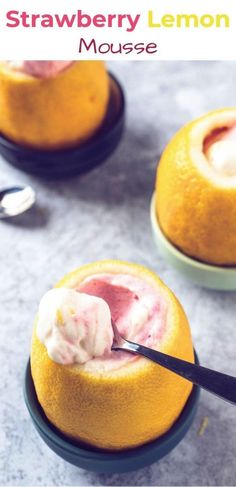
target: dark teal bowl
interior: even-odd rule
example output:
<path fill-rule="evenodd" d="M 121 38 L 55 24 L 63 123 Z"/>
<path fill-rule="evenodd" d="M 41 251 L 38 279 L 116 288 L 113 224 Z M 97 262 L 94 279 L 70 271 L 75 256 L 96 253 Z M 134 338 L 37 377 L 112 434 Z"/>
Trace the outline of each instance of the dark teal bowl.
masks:
<path fill-rule="evenodd" d="M 50 448 L 58 455 L 68 462 L 81 468 L 100 473 L 123 473 L 139 469 L 151 464 L 160 459 L 167 454 L 180 442 L 187 432 L 194 418 L 197 408 L 200 391 L 198 387 L 194 386 L 191 394 L 181 415 L 172 427 L 167 433 L 155 440 L 147 444 L 130 450 L 115 452 L 109 452 L 97 449 L 94 449 L 69 439 L 58 431 L 47 419 L 38 401 L 33 383 L 29 361 L 26 369 L 24 385 L 24 396 L 27 407 L 35 427 L 41 437 Z M 198 363 L 197 356 L 195 361 Z"/>

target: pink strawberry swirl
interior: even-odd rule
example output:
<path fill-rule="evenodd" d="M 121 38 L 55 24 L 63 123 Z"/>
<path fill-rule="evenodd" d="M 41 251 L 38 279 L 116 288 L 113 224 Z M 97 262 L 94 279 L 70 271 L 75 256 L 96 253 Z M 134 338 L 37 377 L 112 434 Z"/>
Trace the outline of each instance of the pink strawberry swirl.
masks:
<path fill-rule="evenodd" d="M 17 71 L 24 73 L 33 77 L 45 79 L 55 77 L 59 74 L 67 69 L 72 65 L 73 61 L 42 61 L 44 60 L 34 61 L 27 60 L 23 61 L 8 61 L 7 63 L 10 68 Z"/>

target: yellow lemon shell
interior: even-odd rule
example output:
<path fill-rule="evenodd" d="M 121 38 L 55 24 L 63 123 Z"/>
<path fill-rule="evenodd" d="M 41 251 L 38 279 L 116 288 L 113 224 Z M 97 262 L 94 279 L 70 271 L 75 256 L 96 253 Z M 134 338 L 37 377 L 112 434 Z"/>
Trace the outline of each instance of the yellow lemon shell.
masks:
<path fill-rule="evenodd" d="M 109 79 L 103 62 L 97 61 L 80 61 L 75 63 L 54 78 L 46 79 L 40 79 L 9 69 L 4 61 L 0 63 L 0 130 L 5 136 L 18 143 L 40 149 L 56 149 L 82 143 L 91 137 L 101 125 L 106 112 L 109 95 Z"/>
<path fill-rule="evenodd" d="M 158 220 L 163 232 L 169 240 L 186 254 L 199 260 L 217 265 L 236 265 L 236 177 L 229 178 L 219 175 L 209 164 L 203 152 L 203 143 L 206 137 L 215 129 L 230 126 L 236 123 L 236 109 L 230 108 L 212 112 L 183 127 L 171 140 L 164 151 L 157 171 L 156 188 L 156 211 Z"/>
<path fill-rule="evenodd" d="M 167 431 L 177 419 L 185 405 L 192 388 L 191 383 L 169 371 L 141 357 L 116 371 L 111 371 L 104 373 L 97 371 L 93 373 L 84 370 L 83 366 L 76 365 L 70 366 L 59 365 L 49 358 L 46 348 L 38 339 L 34 328 L 31 353 L 31 365 L 32 375 L 38 399 L 48 419 L 62 432 L 72 438 L 103 449 L 114 450 L 126 449 L 138 446 L 158 437 Z M 57 286 L 74 287 L 90 275 L 102 272 L 125 273 L 140 277 L 156 287 L 168 306 L 167 321 L 167 328 L 160 346 L 160 350 L 189 361 L 194 362 L 193 348 L 188 321 L 180 304 L 174 295 L 154 273 L 141 266 L 118 261 L 111 261 L 107 260 L 84 266 L 65 277 Z"/>

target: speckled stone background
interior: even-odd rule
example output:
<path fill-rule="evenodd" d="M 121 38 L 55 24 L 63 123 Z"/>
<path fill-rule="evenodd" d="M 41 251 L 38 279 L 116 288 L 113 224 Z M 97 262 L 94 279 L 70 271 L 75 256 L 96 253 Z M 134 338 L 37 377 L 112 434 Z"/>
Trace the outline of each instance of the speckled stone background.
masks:
<path fill-rule="evenodd" d="M 0 221 L 0 257 L 1 261 L 0 302 L 1 340 L 0 349 L 0 484 L 10 486 L 88 485 L 231 486 L 236 484 L 236 411 L 234 407 L 206 393 L 202 393 L 197 416 L 191 429 L 179 446 L 160 462 L 139 471 L 122 475 L 99 475 L 81 470 L 62 461 L 43 443 L 34 429 L 23 401 L 22 388 L 24 370 L 29 353 L 31 329 L 38 302 L 43 293 L 68 271 L 88 261 L 105 258 L 118 258 L 139 262 L 154 269 L 175 292 L 184 306 L 191 323 L 195 346 L 203 364 L 236 375 L 236 293 L 224 293 L 202 289 L 188 282 L 167 265 L 158 254 L 152 239 L 149 218 L 149 205 L 154 183 L 156 164 L 167 141 L 184 123 L 208 110 L 228 105 L 236 105 L 236 62 L 117 62 L 109 65 L 125 86 L 127 98 L 127 128 L 119 148 L 105 165 L 82 177 L 62 182 L 45 182 L 20 172 L 0 160 L 0 183 L 1 187 L 17 183 L 31 183 L 37 191 L 37 207 L 14 222 Z M 206 415 L 210 421 L 203 435 L 199 436 L 200 425 Z"/>

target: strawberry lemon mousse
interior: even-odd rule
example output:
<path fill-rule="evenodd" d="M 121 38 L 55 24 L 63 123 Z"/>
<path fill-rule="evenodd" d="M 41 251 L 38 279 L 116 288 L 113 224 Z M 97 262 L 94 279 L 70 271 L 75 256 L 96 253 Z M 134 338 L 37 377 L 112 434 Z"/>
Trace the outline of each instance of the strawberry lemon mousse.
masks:
<path fill-rule="evenodd" d="M 174 136 L 168 144 L 163 153 L 156 173 L 156 190 L 155 201 L 156 217 L 162 232 L 172 245 L 191 258 L 215 266 L 236 266 L 236 108 L 223 108 L 206 114 L 182 127 Z"/>
<path fill-rule="evenodd" d="M 107 260 L 87 265 L 66 276 L 56 287 L 45 294 L 40 303 L 33 334 L 31 354 L 31 371 L 38 399 L 49 421 L 68 437 L 87 444 L 109 450 L 117 450 L 131 448 L 145 443 L 165 433 L 177 419 L 184 407 L 192 389 L 191 383 L 141 356 L 136 356 L 124 351 L 111 351 L 113 339 L 112 319 L 120 332 L 126 338 L 192 362 L 194 361 L 193 349 L 188 322 L 181 305 L 172 293 L 154 273 L 141 266 L 118 261 Z"/>
<path fill-rule="evenodd" d="M 115 323 L 121 335 L 129 340 L 138 342 L 150 347 L 154 346 L 163 331 L 166 316 L 166 306 L 157 290 L 139 278 L 122 274 L 102 274 L 93 276 L 81 283 L 77 290 L 63 288 L 53 289 L 47 292 L 42 299 L 39 306 L 37 329 L 37 335 L 40 341 L 44 344 L 51 359 L 58 363 L 65 364 L 84 364 L 90 361 L 86 368 L 94 368 L 99 366 L 108 370 L 119 367 L 128 360 L 134 360 L 135 356 L 128 353 L 110 352 L 113 340 L 113 333 L 111 319 Z M 102 358 L 94 363 L 95 358 Z"/>
<path fill-rule="evenodd" d="M 51 150 L 80 145 L 94 135 L 101 125 L 106 115 L 109 98 L 109 77 L 103 62 L 99 61 L 33 61 L 26 60 L 22 61 L 0 61 L 0 130 L 3 135 L 16 143 L 36 149 Z"/>
<path fill-rule="evenodd" d="M 157 290 L 148 283 L 139 278 L 133 276 L 121 274 L 103 274 L 91 277 L 81 284 L 78 289 L 90 295 L 97 296 L 106 301 L 110 309 L 112 319 L 123 337 L 131 341 L 138 342 L 150 347 L 154 346 L 163 331 L 166 315 L 166 306 Z M 126 358 L 132 359 L 132 355 L 125 353 Z M 113 358 L 117 356 L 117 352 L 113 352 Z"/>

